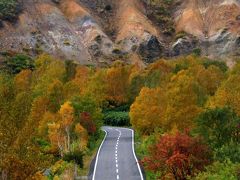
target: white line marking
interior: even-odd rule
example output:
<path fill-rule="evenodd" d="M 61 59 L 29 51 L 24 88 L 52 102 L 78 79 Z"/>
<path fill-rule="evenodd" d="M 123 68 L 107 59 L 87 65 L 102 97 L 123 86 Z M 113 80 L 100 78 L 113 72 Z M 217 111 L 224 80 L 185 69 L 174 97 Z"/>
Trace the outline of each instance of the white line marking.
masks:
<path fill-rule="evenodd" d="M 98 150 L 95 163 L 93 175 L 92 180 L 95 180 L 95 177 L 97 165 L 100 152 L 103 144 L 107 136 L 108 132 L 104 130 L 103 131 L 105 132 L 105 136 Z"/>
<path fill-rule="evenodd" d="M 132 129 L 124 128 L 122 129 L 125 129 L 130 130 L 132 133 L 132 150 L 135 160 L 137 164 L 138 169 L 140 174 L 141 180 L 144 180 L 143 177 L 141 169 L 135 153 L 134 142 L 134 131 Z M 105 132 L 105 136 L 98 150 L 95 163 L 94 168 L 94 170 L 92 180 L 95 180 L 96 170 L 98 162 L 99 156 L 102 146 L 106 139 L 108 132 L 104 130 L 103 131 Z M 118 164 L 116 164 L 116 169 L 117 167 L 116 171 L 118 174 Z M 121 135 L 121 131 L 117 130 L 120 132 L 120 135 L 117 140 L 118 142 Z M 117 151 L 114 152 L 116 152 L 115 156 L 117 159 L 118 153 L 117 155 Z M 119 179 L 119 175 L 117 175 L 117 179 Z M 111 129 L 113 128 L 108 128 Z"/>
<path fill-rule="evenodd" d="M 131 131 L 132 131 L 132 151 L 137 164 L 138 169 L 140 174 L 141 180 L 144 180 L 142 172 L 138 161 L 135 153 L 134 140 L 134 131 L 131 129 L 125 128 L 127 129 Z"/>
<path fill-rule="evenodd" d="M 118 160 L 116 160 L 116 163 L 118 163 Z"/>

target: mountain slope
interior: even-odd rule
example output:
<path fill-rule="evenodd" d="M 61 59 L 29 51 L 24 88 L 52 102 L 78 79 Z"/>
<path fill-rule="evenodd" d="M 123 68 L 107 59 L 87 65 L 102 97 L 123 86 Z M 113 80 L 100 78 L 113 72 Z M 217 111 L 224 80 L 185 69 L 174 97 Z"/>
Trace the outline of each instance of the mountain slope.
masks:
<path fill-rule="evenodd" d="M 0 29 L 0 52 L 24 52 L 34 56 L 45 51 L 60 58 L 72 59 L 77 61 L 82 64 L 100 64 L 111 63 L 112 60 L 121 59 L 131 61 L 131 54 L 136 55 L 145 62 L 151 62 L 160 57 L 168 57 L 191 53 L 197 49 L 204 55 L 214 58 L 226 58 L 230 59 L 239 55 L 240 37 L 240 0 L 173 0 L 168 9 L 165 8 L 166 14 L 161 14 L 161 8 L 166 7 L 163 0 L 158 0 L 153 4 L 148 0 L 121 0 L 119 1 L 101 0 L 29 0 L 27 1 L 21 1 L 22 9 L 17 22 L 13 23 L 4 20 L 1 21 L 3 25 Z M 172 23 L 173 29 L 170 34 L 163 32 L 168 21 Z M 153 20 L 152 15 L 159 19 Z"/>

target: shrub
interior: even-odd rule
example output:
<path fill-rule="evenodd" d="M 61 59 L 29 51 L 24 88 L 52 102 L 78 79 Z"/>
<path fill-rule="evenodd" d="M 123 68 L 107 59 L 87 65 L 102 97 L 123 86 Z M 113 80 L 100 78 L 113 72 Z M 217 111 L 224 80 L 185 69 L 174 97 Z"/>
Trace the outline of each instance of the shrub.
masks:
<path fill-rule="evenodd" d="M 79 165 L 81 169 L 82 167 L 83 169 L 83 158 L 84 154 L 80 151 L 73 151 L 75 152 L 70 152 L 64 155 L 63 160 L 68 162 L 72 162 L 72 161 Z"/>
<path fill-rule="evenodd" d="M 240 163 L 240 145 L 239 143 L 235 143 L 231 142 L 230 144 L 224 145 L 219 148 L 215 149 L 214 155 L 215 155 L 214 159 L 220 161 L 220 162 L 224 162 L 227 159 L 231 160 L 234 163 Z"/>
<path fill-rule="evenodd" d="M 93 135 L 96 133 L 97 129 L 95 124 L 93 120 L 92 119 L 91 114 L 87 112 L 83 112 L 82 114 L 81 112 L 80 119 L 80 124 L 87 130 L 88 134 Z"/>
<path fill-rule="evenodd" d="M 5 20 L 11 21 L 12 22 L 16 20 L 17 19 L 17 15 L 20 13 L 21 9 L 19 2 L 16 0 L 1 0 L 0 3 L 0 19 Z"/>
<path fill-rule="evenodd" d="M 210 67 L 212 65 L 216 66 L 224 72 L 225 72 L 229 69 L 228 68 L 225 62 L 219 61 L 206 60 L 204 61 L 203 62 L 203 66 L 206 68 Z"/>
<path fill-rule="evenodd" d="M 202 53 L 200 48 L 196 48 L 193 50 L 193 54 L 197 56 L 201 56 Z"/>
<path fill-rule="evenodd" d="M 28 69 L 33 70 L 35 67 L 34 60 L 30 57 L 26 55 L 20 54 L 17 55 L 12 57 L 8 57 L 4 62 L 3 65 L 3 69 L 12 74 L 16 74 L 20 72 L 25 69 Z"/>
<path fill-rule="evenodd" d="M 222 146 L 223 145 L 228 144 L 231 142 L 237 142 L 239 138 L 240 129 L 239 126 L 240 122 L 240 118 L 230 109 L 226 107 L 222 108 L 218 108 L 212 109 L 207 110 L 199 115 L 200 116 L 196 119 L 196 123 L 197 127 L 195 131 L 196 132 L 204 138 L 206 142 L 208 142 L 211 147 L 214 148 L 218 148 Z"/>
<path fill-rule="evenodd" d="M 74 79 L 74 78 L 76 74 L 76 70 L 77 64 L 76 64 L 72 61 L 71 60 L 67 60 L 66 62 L 65 60 L 65 70 L 66 68 L 65 80 L 66 82 L 71 80 Z"/>
<path fill-rule="evenodd" d="M 185 70 L 189 68 L 189 65 L 185 63 L 181 64 L 176 64 L 175 68 L 173 72 L 176 74 L 182 70 Z"/>
<path fill-rule="evenodd" d="M 197 172 L 203 170 L 204 166 L 210 164 L 211 160 L 210 161 L 211 154 L 209 148 L 204 144 L 203 144 L 199 138 L 194 138 L 190 136 L 186 133 L 176 133 L 175 135 L 167 134 L 162 136 L 156 144 L 150 146 L 149 151 L 149 156 L 143 159 L 143 163 L 149 171 L 160 174 L 161 178 L 165 179 L 165 178 L 169 177 L 172 179 L 185 179 L 189 176 L 192 177 Z"/>
<path fill-rule="evenodd" d="M 89 133 L 92 134 L 99 130 L 102 124 L 102 115 L 103 117 L 101 110 L 94 99 L 93 98 L 88 96 L 84 96 L 80 97 L 81 96 L 76 96 L 72 98 L 72 105 L 74 108 L 75 112 L 75 116 L 81 123 L 86 129 L 92 131 L 87 133 Z M 91 128 L 86 126 L 90 125 L 91 127 Z M 95 129 L 96 127 L 96 131 Z"/>
<path fill-rule="evenodd" d="M 123 105 L 111 108 L 105 109 L 104 111 L 106 112 L 111 111 L 115 111 L 120 112 L 121 111 L 125 112 L 129 111 L 130 107 L 130 105 L 129 104 L 125 104 Z"/>
<path fill-rule="evenodd" d="M 129 114 L 128 112 L 121 112 L 113 111 L 109 111 L 104 114 L 104 119 L 103 117 L 104 123 L 105 125 L 118 126 L 128 126 L 130 125 L 130 121 Z"/>
<path fill-rule="evenodd" d="M 223 163 L 217 162 L 215 162 L 211 165 L 207 167 L 205 172 L 199 173 L 195 179 L 198 180 L 216 180 L 214 179 L 221 180 L 237 180 L 240 178 L 239 174 L 240 166 L 239 164 L 235 164 L 230 161 L 227 161 Z"/>

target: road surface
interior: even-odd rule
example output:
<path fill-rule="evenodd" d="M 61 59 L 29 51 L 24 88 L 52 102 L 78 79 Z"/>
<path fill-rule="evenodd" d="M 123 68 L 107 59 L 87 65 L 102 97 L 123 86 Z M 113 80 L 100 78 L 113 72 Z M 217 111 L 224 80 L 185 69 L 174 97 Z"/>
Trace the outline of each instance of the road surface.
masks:
<path fill-rule="evenodd" d="M 134 149 L 134 134 L 133 130 L 125 128 L 102 127 L 106 134 L 104 139 L 98 151 L 96 158 L 92 180 L 143 180 L 143 176 L 135 154 Z"/>

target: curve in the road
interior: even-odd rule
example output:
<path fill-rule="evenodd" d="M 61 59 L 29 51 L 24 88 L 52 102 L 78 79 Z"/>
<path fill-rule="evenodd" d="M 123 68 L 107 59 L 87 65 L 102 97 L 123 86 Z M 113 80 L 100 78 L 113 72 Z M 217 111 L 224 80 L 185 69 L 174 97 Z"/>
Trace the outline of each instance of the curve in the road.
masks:
<path fill-rule="evenodd" d="M 95 180 L 95 177 L 97 165 L 100 151 L 101 151 L 101 148 L 106 138 L 108 133 L 106 132 L 108 131 L 102 130 L 106 133 L 105 134 L 104 138 L 98 150 L 95 162 L 93 176 L 92 180 Z"/>
<path fill-rule="evenodd" d="M 115 180 L 113 179 L 119 180 L 123 179 L 124 180 L 144 180 L 142 172 L 138 161 L 135 153 L 134 142 L 134 132 L 132 129 L 124 128 L 107 127 L 103 127 L 103 131 L 105 132 L 105 136 L 101 144 L 97 153 L 93 173 L 92 180 Z"/>

